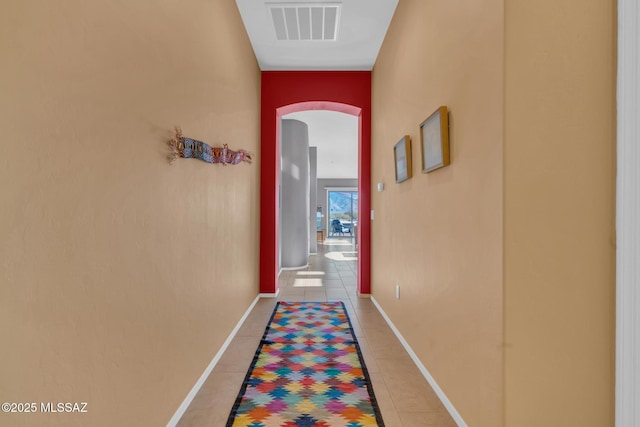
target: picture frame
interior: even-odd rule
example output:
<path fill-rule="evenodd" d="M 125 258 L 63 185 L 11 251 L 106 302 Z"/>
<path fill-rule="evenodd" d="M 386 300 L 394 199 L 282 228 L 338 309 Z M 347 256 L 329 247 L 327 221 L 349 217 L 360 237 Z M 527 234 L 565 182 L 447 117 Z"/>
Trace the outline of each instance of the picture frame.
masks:
<path fill-rule="evenodd" d="M 395 182 L 400 183 L 405 181 L 412 177 L 412 172 L 411 139 L 409 135 L 404 135 L 394 146 L 395 177 Z"/>
<path fill-rule="evenodd" d="M 422 155 L 422 173 L 428 173 L 450 164 L 449 131 L 448 110 L 446 106 L 441 106 L 420 124 L 420 131 Z"/>

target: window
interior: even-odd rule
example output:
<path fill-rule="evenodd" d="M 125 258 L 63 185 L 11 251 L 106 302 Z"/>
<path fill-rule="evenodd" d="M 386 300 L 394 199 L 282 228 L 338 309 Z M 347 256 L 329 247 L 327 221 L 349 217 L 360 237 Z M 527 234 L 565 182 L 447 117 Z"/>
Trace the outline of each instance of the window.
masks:
<path fill-rule="evenodd" d="M 328 193 L 328 206 L 329 214 L 327 228 L 329 231 L 329 236 L 340 235 L 353 235 L 354 227 L 357 223 L 358 217 L 358 192 L 348 190 L 342 191 L 330 190 Z"/>

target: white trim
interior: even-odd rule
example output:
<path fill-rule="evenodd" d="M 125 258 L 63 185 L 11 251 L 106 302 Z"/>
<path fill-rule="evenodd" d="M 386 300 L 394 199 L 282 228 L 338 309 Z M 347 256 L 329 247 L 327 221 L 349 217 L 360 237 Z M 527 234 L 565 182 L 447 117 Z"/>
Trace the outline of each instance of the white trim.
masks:
<path fill-rule="evenodd" d="M 640 291 L 638 287 L 640 280 L 640 266 L 638 262 L 640 255 L 640 128 L 638 120 L 640 116 L 640 31 L 640 9 L 637 0 L 618 0 L 618 65 L 617 98 L 617 176 L 616 221 L 617 250 L 616 257 L 616 396 L 615 401 L 616 427 L 635 427 L 640 425 L 640 340 Z"/>
<path fill-rule="evenodd" d="M 278 288 L 275 293 L 261 293 L 259 294 L 259 298 L 277 298 L 280 292 L 280 289 Z"/>
<path fill-rule="evenodd" d="M 370 298 L 380 313 L 403 346 L 436 394 L 440 399 L 442 403 L 459 427 L 467 427 L 467 425 L 443 391 L 438 385 L 433 377 L 419 359 L 408 343 L 384 311 L 375 298 L 371 294 Z"/>
<path fill-rule="evenodd" d="M 261 293 L 254 300 L 245 312 L 212 360 L 198 380 L 167 424 L 167 427 L 175 427 L 182 417 L 206 380 L 216 365 L 247 318 L 254 307 L 261 297 Z"/>
<path fill-rule="evenodd" d="M 306 264 L 298 267 L 281 267 L 281 272 L 284 271 L 288 271 L 301 270 L 309 267 L 309 263 Z"/>

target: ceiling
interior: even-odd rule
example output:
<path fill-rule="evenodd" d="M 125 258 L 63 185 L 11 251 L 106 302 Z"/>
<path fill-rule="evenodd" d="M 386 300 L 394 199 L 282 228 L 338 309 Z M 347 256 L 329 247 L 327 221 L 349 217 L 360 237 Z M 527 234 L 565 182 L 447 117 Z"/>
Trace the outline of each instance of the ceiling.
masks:
<path fill-rule="evenodd" d="M 372 70 L 399 0 L 334 0 L 324 2 L 305 0 L 235 0 L 261 70 Z M 318 146 L 318 178 L 358 178 L 358 119 L 347 114 L 330 111 L 315 110 L 294 113 L 283 117 L 303 121 L 309 126 L 310 146 Z"/>
<path fill-rule="evenodd" d="M 399 0 L 339 0 L 322 2 L 305 0 L 236 0 L 237 5 L 261 70 L 371 70 L 374 64 L 385 35 Z"/>
<path fill-rule="evenodd" d="M 358 117 L 349 114 L 332 111 L 320 110 L 311 110 L 288 114 L 281 118 L 286 119 L 294 119 L 307 123 L 309 135 L 309 145 L 317 148 L 317 175 L 318 179 L 327 178 L 357 179 L 358 175 Z"/>

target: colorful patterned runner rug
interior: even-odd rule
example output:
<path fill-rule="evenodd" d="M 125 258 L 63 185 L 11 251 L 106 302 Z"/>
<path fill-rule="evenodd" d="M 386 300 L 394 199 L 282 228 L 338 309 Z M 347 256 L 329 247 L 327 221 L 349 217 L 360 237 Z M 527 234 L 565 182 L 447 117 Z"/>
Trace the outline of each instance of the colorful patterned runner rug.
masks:
<path fill-rule="evenodd" d="M 226 425 L 233 427 L 385 427 L 382 419 L 365 365 L 343 302 L 278 302 Z"/>

